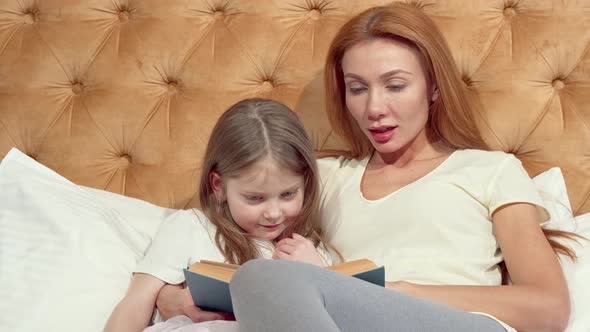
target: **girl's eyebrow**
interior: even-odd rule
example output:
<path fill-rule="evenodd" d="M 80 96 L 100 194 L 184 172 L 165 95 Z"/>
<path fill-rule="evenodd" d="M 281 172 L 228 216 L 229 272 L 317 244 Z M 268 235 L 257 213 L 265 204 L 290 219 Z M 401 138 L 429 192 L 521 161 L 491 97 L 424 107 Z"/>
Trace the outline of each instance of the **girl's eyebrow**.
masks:
<path fill-rule="evenodd" d="M 299 184 L 295 184 L 297 185 L 294 185 L 285 190 L 282 191 L 294 191 L 300 188 L 302 186 Z"/>
<path fill-rule="evenodd" d="M 247 190 L 241 193 L 244 195 L 263 195 L 266 193 L 253 190 Z M 300 183 L 292 186 L 287 188 L 288 189 L 281 190 L 281 192 L 294 191 L 295 191 L 301 187 Z"/>

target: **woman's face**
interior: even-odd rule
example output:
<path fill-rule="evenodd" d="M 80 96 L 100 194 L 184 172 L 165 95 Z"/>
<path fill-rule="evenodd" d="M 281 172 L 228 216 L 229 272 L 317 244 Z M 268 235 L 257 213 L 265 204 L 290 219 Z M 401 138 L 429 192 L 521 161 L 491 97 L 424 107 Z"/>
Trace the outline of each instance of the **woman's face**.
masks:
<path fill-rule="evenodd" d="M 418 142 L 426 139 L 426 126 L 431 100 L 438 97 L 433 86 L 429 87 L 418 51 L 401 42 L 387 39 L 376 39 L 357 44 L 346 51 L 342 59 L 342 67 L 345 85 L 345 97 L 346 105 L 351 114 L 379 154 L 394 153 L 409 147 Z"/>

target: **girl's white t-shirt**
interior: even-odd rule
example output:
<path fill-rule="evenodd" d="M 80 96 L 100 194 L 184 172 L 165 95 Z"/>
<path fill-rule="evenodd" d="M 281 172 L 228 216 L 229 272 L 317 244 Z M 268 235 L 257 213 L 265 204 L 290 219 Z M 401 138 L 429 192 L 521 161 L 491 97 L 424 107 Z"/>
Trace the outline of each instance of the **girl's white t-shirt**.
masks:
<path fill-rule="evenodd" d="M 183 269 L 200 260 L 208 260 L 222 262 L 226 260 L 215 245 L 215 234 L 216 228 L 200 210 L 196 209 L 179 210 L 162 223 L 154 239 L 142 261 L 136 267 L 133 273 L 145 273 L 156 277 L 170 284 L 179 284 L 185 281 Z M 271 258 L 274 251 L 272 243 L 265 241 L 257 241 L 262 258 Z"/>
<path fill-rule="evenodd" d="M 145 273 L 158 278 L 170 284 L 179 284 L 185 281 L 183 269 L 200 260 L 207 260 L 224 262 L 225 259 L 215 244 L 215 236 L 216 228 L 198 208 L 188 210 L 178 210 L 162 223 L 153 241 L 144 257 L 135 268 L 134 273 Z M 259 258 L 271 259 L 275 249 L 273 242 L 261 240 L 255 240 L 260 254 Z M 326 266 L 332 264 L 332 258 L 328 252 L 321 243 L 317 248 Z"/>

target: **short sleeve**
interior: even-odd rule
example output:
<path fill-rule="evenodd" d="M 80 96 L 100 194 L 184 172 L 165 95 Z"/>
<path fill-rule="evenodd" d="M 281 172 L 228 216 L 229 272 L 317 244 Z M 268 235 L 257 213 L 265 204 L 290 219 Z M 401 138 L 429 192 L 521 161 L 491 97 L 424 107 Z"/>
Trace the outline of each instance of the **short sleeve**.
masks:
<path fill-rule="evenodd" d="M 543 204 L 543 201 L 534 183 L 518 159 L 509 153 L 506 158 L 501 162 L 488 187 L 489 199 L 489 218 L 491 219 L 492 214 L 499 208 L 505 205 L 513 203 L 529 203 L 535 205 L 539 214 L 539 223 L 544 223 L 550 219 L 549 214 Z"/>
<path fill-rule="evenodd" d="M 336 255 L 333 251 L 328 248 L 322 241 L 317 247 L 316 249 L 318 252 L 322 260 L 322 262 L 325 266 L 329 266 L 334 264 L 335 260 L 334 258 Z"/>
<path fill-rule="evenodd" d="M 317 159 L 317 163 L 320 182 L 324 185 L 332 175 L 339 169 L 341 162 L 341 158 L 329 157 Z"/>
<path fill-rule="evenodd" d="M 170 284 L 178 284 L 185 281 L 183 269 L 192 263 L 195 243 L 205 244 L 202 242 L 211 242 L 204 228 L 197 217 L 197 214 L 192 210 L 179 210 L 162 223 L 155 237 L 142 261 L 137 266 L 134 273 L 146 273 L 158 278 Z"/>

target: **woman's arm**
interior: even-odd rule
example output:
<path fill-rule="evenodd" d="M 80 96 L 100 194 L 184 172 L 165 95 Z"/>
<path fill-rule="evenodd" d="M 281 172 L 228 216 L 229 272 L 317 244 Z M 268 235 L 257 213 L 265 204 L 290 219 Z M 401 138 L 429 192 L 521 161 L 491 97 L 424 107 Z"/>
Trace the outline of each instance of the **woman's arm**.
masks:
<path fill-rule="evenodd" d="M 148 326 L 149 322 L 154 310 L 156 298 L 160 290 L 165 284 L 165 282 L 151 275 L 141 273 L 133 274 L 127 293 L 115 308 L 108 320 L 104 330 L 106 332 L 116 332 L 123 331 L 128 332 L 141 331 Z"/>
<path fill-rule="evenodd" d="M 175 316 L 184 315 L 189 317 L 194 322 L 201 322 L 215 320 L 235 320 L 235 317 L 230 313 L 206 311 L 199 309 L 194 303 L 188 288 L 186 288 L 180 285 L 173 285 L 167 284 L 159 291 L 156 301 L 156 305 L 162 318 L 167 319 Z"/>
<path fill-rule="evenodd" d="M 493 315 L 520 331 L 563 331 L 567 326 L 570 310 L 568 290 L 559 262 L 538 224 L 536 208 L 532 204 L 518 203 L 504 206 L 498 209 L 493 216 L 495 234 L 503 255 L 513 284 L 506 286 L 430 286 L 405 283 L 389 283 L 388 287 L 413 295 L 449 305 L 466 311 L 483 312 Z"/>

